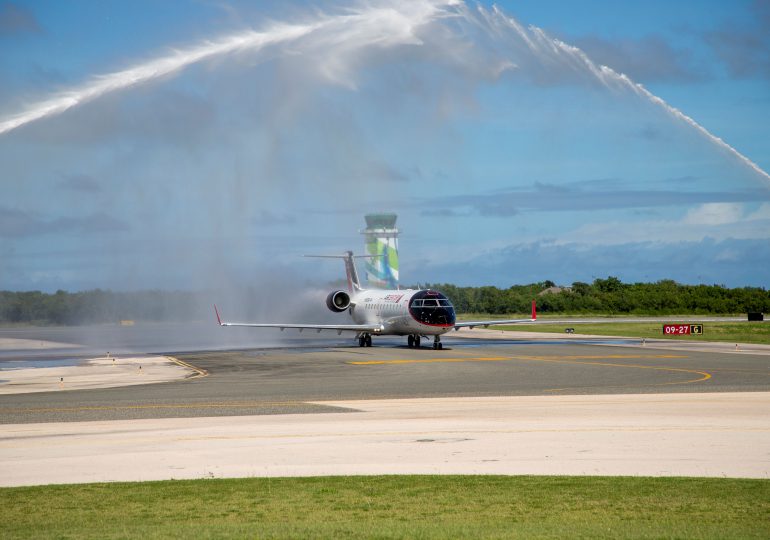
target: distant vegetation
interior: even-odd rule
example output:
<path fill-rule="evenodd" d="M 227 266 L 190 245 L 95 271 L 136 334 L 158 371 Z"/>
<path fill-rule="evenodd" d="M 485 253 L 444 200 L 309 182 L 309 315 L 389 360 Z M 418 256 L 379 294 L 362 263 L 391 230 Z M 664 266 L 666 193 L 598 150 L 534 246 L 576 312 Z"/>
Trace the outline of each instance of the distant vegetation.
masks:
<path fill-rule="evenodd" d="M 537 299 L 538 313 L 630 315 L 711 314 L 723 315 L 753 312 L 770 313 L 770 293 L 763 288 L 728 288 L 718 285 L 682 285 L 670 280 L 648 283 L 625 284 L 615 277 L 595 280 L 592 284 L 576 282 L 570 287 L 557 287 L 549 281 L 527 285 L 517 285 L 504 289 L 490 286 L 478 287 L 460 287 L 449 284 L 432 284 L 427 286 L 444 292 L 451 300 L 459 313 L 481 313 L 488 314 L 529 313 L 532 299 Z M 54 293 L 0 291 L 0 323 L 75 325 L 97 323 L 113 323 L 127 319 L 139 321 L 190 321 L 210 311 L 209 299 L 214 295 L 182 291 L 156 291 L 118 292 L 97 289 L 89 291 L 70 293 L 61 290 Z M 242 297 L 243 302 L 257 301 L 258 292 L 252 291 Z"/>
<path fill-rule="evenodd" d="M 538 313 L 629 315 L 708 314 L 722 315 L 752 312 L 770 312 L 770 293 L 763 288 L 728 288 L 718 285 L 683 285 L 670 280 L 648 283 L 624 284 L 614 276 L 606 279 L 597 279 L 592 283 L 574 282 L 571 287 L 557 287 L 550 281 L 527 285 L 518 285 L 503 289 L 489 286 L 481 287 L 459 287 L 449 284 L 432 284 L 428 286 L 442 292 L 450 298 L 459 313 L 484 313 L 488 314 L 529 313 L 532 299 L 537 300 Z"/>
<path fill-rule="evenodd" d="M 165 320 L 188 321 L 194 318 L 198 303 L 198 295 L 190 292 L 170 291 L 116 292 L 97 289 L 89 291 L 70 293 L 60 290 L 53 294 L 43 293 L 39 291 L 23 292 L 0 291 L 0 323 L 13 323 L 71 325 L 98 323 L 114 323 L 122 320 L 155 321 Z"/>

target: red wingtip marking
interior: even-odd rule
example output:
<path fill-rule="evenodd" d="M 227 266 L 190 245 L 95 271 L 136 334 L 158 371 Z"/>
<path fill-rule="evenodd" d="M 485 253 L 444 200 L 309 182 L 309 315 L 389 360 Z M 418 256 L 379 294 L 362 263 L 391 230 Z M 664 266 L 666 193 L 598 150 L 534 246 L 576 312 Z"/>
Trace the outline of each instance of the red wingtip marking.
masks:
<path fill-rule="evenodd" d="M 221 326 L 221 321 L 220 317 L 216 304 L 214 304 L 215 311 L 217 319 L 218 324 Z"/>
<path fill-rule="evenodd" d="M 537 314 L 536 313 L 536 302 L 534 299 L 532 302 L 532 310 L 531 317 L 533 320 L 536 319 Z"/>

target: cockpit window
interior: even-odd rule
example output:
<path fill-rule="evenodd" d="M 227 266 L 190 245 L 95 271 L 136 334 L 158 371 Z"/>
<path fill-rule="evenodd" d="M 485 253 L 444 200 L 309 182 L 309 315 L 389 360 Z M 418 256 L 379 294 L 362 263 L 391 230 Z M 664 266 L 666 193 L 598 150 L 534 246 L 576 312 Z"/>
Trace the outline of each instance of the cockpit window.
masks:
<path fill-rule="evenodd" d="M 454 309 L 450 301 L 442 294 L 436 291 L 426 290 L 422 290 L 414 294 L 409 303 L 409 311 L 412 317 L 419 322 L 430 325 L 439 326 L 452 326 L 455 322 L 455 314 Z"/>

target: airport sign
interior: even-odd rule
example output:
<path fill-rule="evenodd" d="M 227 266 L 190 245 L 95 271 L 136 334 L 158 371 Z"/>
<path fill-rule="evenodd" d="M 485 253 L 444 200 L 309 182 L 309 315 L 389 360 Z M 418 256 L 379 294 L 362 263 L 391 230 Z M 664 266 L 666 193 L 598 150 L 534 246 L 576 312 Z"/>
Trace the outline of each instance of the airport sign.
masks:
<path fill-rule="evenodd" d="M 663 335 L 703 335 L 703 324 L 663 324 Z"/>

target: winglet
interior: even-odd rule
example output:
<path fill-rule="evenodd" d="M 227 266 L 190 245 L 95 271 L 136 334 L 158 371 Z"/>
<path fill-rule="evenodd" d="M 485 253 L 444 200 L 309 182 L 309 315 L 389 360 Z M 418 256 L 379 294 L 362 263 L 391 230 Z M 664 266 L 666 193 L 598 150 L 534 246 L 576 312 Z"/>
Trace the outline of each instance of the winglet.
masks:
<path fill-rule="evenodd" d="M 534 299 L 532 302 L 532 307 L 531 318 L 532 320 L 536 320 L 537 316 L 536 309 L 536 302 Z"/>
<path fill-rule="evenodd" d="M 218 324 L 221 326 L 222 324 L 218 310 L 216 304 L 214 304 L 215 311 L 217 319 Z"/>

